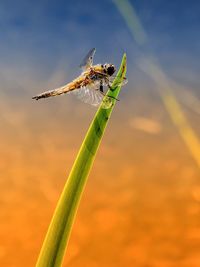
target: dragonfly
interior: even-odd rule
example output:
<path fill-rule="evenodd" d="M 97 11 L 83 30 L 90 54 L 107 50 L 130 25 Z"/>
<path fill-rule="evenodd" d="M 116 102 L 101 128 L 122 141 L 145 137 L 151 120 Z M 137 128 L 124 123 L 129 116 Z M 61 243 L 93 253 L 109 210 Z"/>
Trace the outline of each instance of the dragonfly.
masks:
<path fill-rule="evenodd" d="M 114 65 L 106 63 L 102 64 L 93 65 L 93 60 L 96 49 L 92 48 L 81 62 L 80 67 L 82 70 L 82 74 L 72 81 L 63 86 L 52 90 L 46 91 L 31 98 L 37 100 L 60 95 L 65 94 L 71 93 L 75 94 L 78 98 L 84 102 L 94 106 L 99 106 L 102 102 L 102 106 L 105 110 L 111 107 L 113 103 L 112 99 L 119 100 L 111 96 L 107 96 L 104 91 L 104 87 L 112 89 L 111 85 L 116 76 L 114 76 L 116 69 Z M 124 78 L 122 82 L 115 83 L 116 86 L 123 85 L 127 83 L 127 78 Z"/>

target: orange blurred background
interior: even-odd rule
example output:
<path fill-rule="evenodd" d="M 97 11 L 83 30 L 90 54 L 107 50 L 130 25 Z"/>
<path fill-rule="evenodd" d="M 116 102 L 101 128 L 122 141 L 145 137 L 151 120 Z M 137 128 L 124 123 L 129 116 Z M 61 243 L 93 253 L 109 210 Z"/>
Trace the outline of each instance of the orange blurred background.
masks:
<path fill-rule="evenodd" d="M 0 192 L 1 213 L 0 228 L 0 265 L 8 267 L 35 266 L 38 255 L 55 207 L 81 143 L 96 110 L 92 107 L 78 101 L 71 95 L 35 102 L 30 98 L 45 89 L 58 87 L 78 74 L 79 61 L 89 49 L 97 44 L 97 53 L 95 61 L 119 63 L 124 50 L 127 50 L 129 83 L 122 90 L 120 101 L 116 106 L 105 134 L 87 184 L 78 212 L 63 266 L 78 267 L 114 266 L 157 267 L 200 267 L 200 261 L 200 166 L 183 138 L 178 124 L 174 123 L 159 94 L 154 82 L 134 64 L 134 56 L 140 59 L 140 52 L 133 52 L 134 42 L 126 24 L 113 3 L 108 3 L 113 12 L 102 15 L 104 19 L 108 17 L 119 23 L 109 41 L 110 29 L 105 34 L 107 39 L 99 45 L 99 40 L 87 39 L 83 37 L 88 28 L 92 31 L 86 18 L 90 10 L 96 12 L 90 20 L 98 24 L 100 20 L 98 13 L 100 5 L 86 0 L 85 9 L 81 11 L 81 1 L 77 1 L 79 10 L 76 18 L 65 18 L 67 30 L 58 34 L 72 37 L 70 44 L 59 39 L 58 46 L 45 46 L 45 42 L 58 37 L 55 29 L 45 37 L 40 36 L 51 24 L 34 18 L 31 33 L 36 38 L 33 48 L 29 43 L 20 49 L 21 37 L 25 39 L 29 28 L 22 30 L 22 26 L 10 25 L 16 12 L 11 9 L 10 17 L 5 15 L 4 24 L 8 32 L 6 41 L 16 40 L 15 45 L 9 44 L 7 50 L 12 52 L 10 56 L 4 57 L 1 66 L 0 105 L 1 137 L 0 162 L 1 183 Z M 189 66 L 182 64 L 182 51 L 179 55 L 180 61 L 173 60 L 173 55 L 179 48 L 165 52 L 170 55 L 163 71 L 177 82 L 170 88 L 179 104 L 186 120 L 188 128 L 193 130 L 198 140 L 200 132 L 199 119 L 200 109 L 198 105 L 199 87 L 197 67 L 194 54 L 189 50 L 187 57 L 191 59 Z M 39 16 L 57 11 L 52 3 L 52 9 L 46 13 L 40 11 L 46 7 L 44 0 L 42 6 L 37 2 L 32 5 L 19 1 L 23 8 L 16 14 L 17 18 L 32 10 Z M 140 14 L 146 14 L 146 24 L 152 18 L 146 10 L 146 0 L 139 4 L 135 0 Z M 171 17 L 175 16 L 174 7 L 166 4 L 165 16 L 171 12 Z M 65 9 L 73 14 L 76 10 L 71 7 L 71 1 Z M 152 1 L 152 14 L 158 10 L 155 1 Z M 162 51 L 156 56 L 161 62 L 165 62 Z M 81 36 L 77 37 L 76 32 L 71 33 L 69 29 L 79 29 Z M 0 5 L 4 11 L 10 6 L 3 1 Z M 159 46 L 163 39 L 159 35 L 154 44 Z M 125 39 L 124 43 L 117 35 L 118 28 Z M 83 39 L 83 47 L 79 49 L 78 38 Z M 42 28 L 38 38 L 37 27 L 41 22 Z M 6 50 L 5 44 L 1 44 L 2 56 Z M 102 1 L 102 13 L 107 5 L 106 1 Z M 25 16 L 21 23 L 28 23 L 29 19 Z M 60 21 L 53 20 L 52 25 L 59 25 Z M 115 38 L 114 50 L 111 46 L 112 38 Z M 72 51 L 73 42 L 76 42 L 76 51 Z M 200 8 L 198 3 L 195 8 L 197 13 Z M 60 10 L 64 1 L 59 1 Z M 62 56 L 68 57 L 66 63 Z M 185 10 L 187 6 L 183 6 L 181 12 Z M 161 26 L 166 27 L 165 20 Z M 169 31 L 168 36 L 175 34 Z M 195 147 L 198 156 L 200 151 Z M 68 49 L 64 49 L 65 42 Z M 51 53 L 55 48 L 55 55 Z M 10 59 L 13 52 L 14 58 Z M 58 55 L 58 60 L 53 64 Z"/>

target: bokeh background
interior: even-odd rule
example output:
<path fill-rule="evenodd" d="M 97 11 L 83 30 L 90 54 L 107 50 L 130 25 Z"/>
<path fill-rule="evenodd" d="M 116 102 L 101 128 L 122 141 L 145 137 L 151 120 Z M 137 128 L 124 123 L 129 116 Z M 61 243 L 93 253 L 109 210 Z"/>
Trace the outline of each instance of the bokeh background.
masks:
<path fill-rule="evenodd" d="M 125 267 L 200 267 L 200 126 L 199 122 L 200 110 L 199 73 L 200 59 L 200 2 L 196 0 L 187 1 L 145 0 L 116 1 L 108 0 L 95 1 L 89 0 L 37 0 L 33 1 L 21 0 L 1 0 L 0 5 L 0 141 L 0 266 L 10 267 L 34 266 L 55 207 L 81 143 L 96 110 L 79 101 L 71 95 L 67 95 L 36 102 L 31 97 L 47 89 L 52 89 L 64 84 L 79 75 L 79 63 L 90 48 L 97 47 L 95 63 L 113 63 L 118 67 L 123 53 L 127 52 L 128 64 L 127 76 L 130 82 L 123 89 L 106 132 L 91 173 L 81 203 L 73 230 L 63 266 L 78 267 Z"/>

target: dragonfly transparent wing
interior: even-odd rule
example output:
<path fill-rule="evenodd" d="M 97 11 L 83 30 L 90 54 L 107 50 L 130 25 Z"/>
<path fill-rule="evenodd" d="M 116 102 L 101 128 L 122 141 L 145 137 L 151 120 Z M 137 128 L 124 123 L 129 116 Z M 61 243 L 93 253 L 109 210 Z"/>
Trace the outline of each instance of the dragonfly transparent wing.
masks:
<path fill-rule="evenodd" d="M 80 65 L 80 69 L 81 67 L 84 71 L 85 70 L 92 66 L 93 62 L 93 58 L 96 51 L 96 49 L 94 48 L 92 48 L 85 57 L 82 61 Z"/>
<path fill-rule="evenodd" d="M 105 79 L 104 80 L 103 85 L 107 85 L 111 86 L 116 77 L 117 76 L 112 76 L 110 77 L 109 77 Z M 128 80 L 125 76 L 121 82 L 121 80 L 117 81 L 116 79 L 115 86 L 119 86 L 119 85 L 123 86 L 128 83 Z"/>
<path fill-rule="evenodd" d="M 92 85 L 86 87 L 82 87 L 71 92 L 78 97 L 77 98 L 84 102 L 94 106 L 99 106 L 102 102 L 102 107 L 105 109 L 107 109 L 111 107 L 112 106 L 112 102 L 111 98 L 105 96 L 99 91 L 99 87 L 96 83 L 95 85 L 92 86 Z"/>

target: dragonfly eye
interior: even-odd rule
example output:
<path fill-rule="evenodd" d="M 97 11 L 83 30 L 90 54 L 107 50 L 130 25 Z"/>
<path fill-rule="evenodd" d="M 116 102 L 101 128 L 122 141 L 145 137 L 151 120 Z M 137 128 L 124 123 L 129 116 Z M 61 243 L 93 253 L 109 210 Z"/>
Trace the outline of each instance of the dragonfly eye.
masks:
<path fill-rule="evenodd" d="M 111 76 L 114 74 L 115 70 L 115 69 L 114 65 L 110 65 L 107 69 L 107 73 L 110 77 Z"/>

